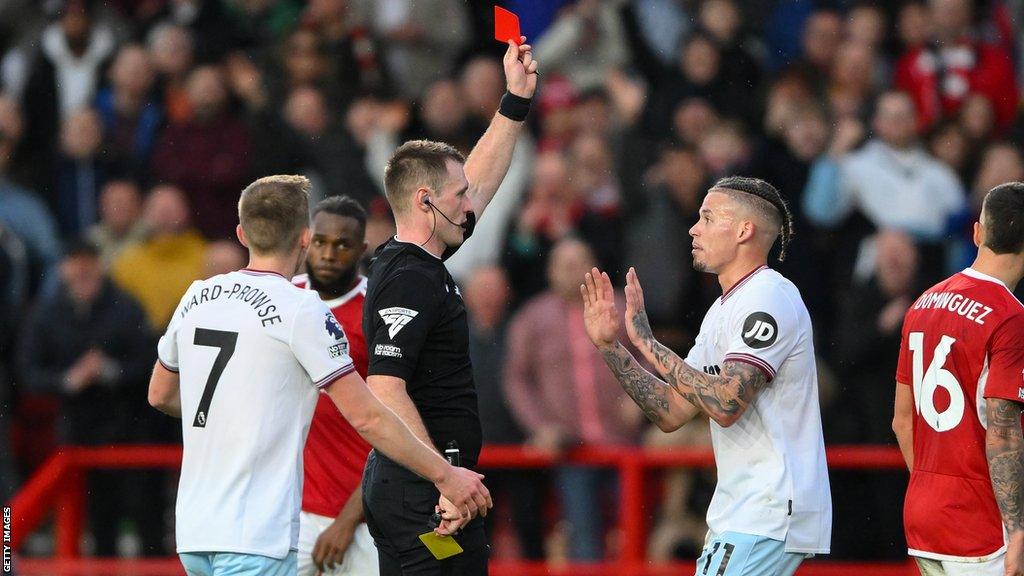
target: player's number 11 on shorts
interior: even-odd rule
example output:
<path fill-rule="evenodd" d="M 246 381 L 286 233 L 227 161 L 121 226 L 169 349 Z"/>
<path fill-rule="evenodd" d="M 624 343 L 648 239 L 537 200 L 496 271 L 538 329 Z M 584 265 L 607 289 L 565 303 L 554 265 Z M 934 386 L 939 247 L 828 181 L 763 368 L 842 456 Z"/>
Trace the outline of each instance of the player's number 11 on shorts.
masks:
<path fill-rule="evenodd" d="M 238 332 L 232 332 L 200 328 L 196 327 L 193 343 L 198 346 L 206 346 L 219 348 L 218 354 L 213 364 L 202 395 L 193 423 L 193 427 L 205 428 L 208 418 L 208 413 L 212 398 L 220 378 L 228 362 L 234 353 L 238 335 Z"/>

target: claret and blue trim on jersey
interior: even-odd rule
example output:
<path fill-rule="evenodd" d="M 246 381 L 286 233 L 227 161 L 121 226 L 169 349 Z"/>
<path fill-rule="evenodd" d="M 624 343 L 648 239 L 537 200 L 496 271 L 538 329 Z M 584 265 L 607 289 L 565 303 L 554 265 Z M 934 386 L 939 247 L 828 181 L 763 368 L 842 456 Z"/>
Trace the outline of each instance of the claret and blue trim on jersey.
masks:
<path fill-rule="evenodd" d="M 723 302 L 729 298 L 733 294 L 756 274 L 761 271 L 769 268 L 766 264 L 752 270 L 742 277 L 732 286 L 723 292 L 723 294 L 720 299 Z"/>

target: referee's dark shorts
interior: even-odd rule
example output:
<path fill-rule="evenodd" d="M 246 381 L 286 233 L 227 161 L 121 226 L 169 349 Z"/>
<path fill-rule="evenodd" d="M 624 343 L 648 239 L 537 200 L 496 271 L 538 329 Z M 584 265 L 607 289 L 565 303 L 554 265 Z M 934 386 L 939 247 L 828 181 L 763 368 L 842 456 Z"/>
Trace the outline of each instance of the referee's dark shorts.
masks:
<path fill-rule="evenodd" d="M 370 452 L 362 481 L 364 510 L 367 524 L 377 546 L 381 576 L 487 576 L 489 548 L 482 519 L 478 517 L 469 522 L 454 538 L 465 551 L 452 557 L 438 561 L 418 537 L 432 530 L 429 521 L 439 500 L 439 493 L 432 483 L 423 479 L 375 451 Z"/>

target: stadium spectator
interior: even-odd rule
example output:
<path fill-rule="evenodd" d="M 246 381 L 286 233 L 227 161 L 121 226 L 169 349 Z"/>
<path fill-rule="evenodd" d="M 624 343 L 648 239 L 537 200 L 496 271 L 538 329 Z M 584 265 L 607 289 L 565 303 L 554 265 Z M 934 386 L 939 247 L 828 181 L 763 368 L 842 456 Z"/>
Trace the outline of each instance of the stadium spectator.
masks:
<path fill-rule="evenodd" d="M 884 50 L 885 45 L 888 20 L 884 7 L 869 3 L 855 5 L 846 13 L 845 30 L 844 29 L 846 41 L 876 51 Z"/>
<path fill-rule="evenodd" d="M 995 143 L 985 148 L 981 155 L 978 172 L 971 187 L 971 207 L 973 212 L 980 213 L 981 204 L 985 194 L 1000 183 L 1024 181 L 1024 160 L 1018 147 L 1009 143 Z"/>
<path fill-rule="evenodd" d="M 484 56 L 477 56 L 466 63 L 461 72 L 459 80 L 461 93 L 469 114 L 479 123 L 488 123 L 498 109 L 499 101 L 505 90 L 505 84 L 500 62 L 492 58 Z"/>
<path fill-rule="evenodd" d="M 83 241 L 70 244 L 60 265 L 61 290 L 40 300 L 22 328 L 18 353 L 20 385 L 32 392 L 60 397 L 60 411 L 57 423 L 60 442 L 67 445 L 102 445 L 128 441 L 132 436 L 133 397 L 139 397 L 143 392 L 152 357 L 153 342 L 144 312 L 135 300 L 114 286 L 104 274 L 98 248 Z M 97 555 L 114 556 L 128 485 L 121 481 L 122 473 L 102 471 L 89 474 L 89 519 Z M 155 523 L 151 517 L 144 522 Z"/>
<path fill-rule="evenodd" d="M 92 104 L 102 78 L 102 71 L 116 50 L 116 38 L 111 27 L 98 19 L 98 3 L 93 0 L 63 0 L 58 11 L 58 18 L 43 31 L 36 50 L 30 57 L 31 62 L 21 98 L 25 116 L 25 147 L 31 152 L 35 179 L 33 184 L 44 196 L 54 209 L 60 207 L 53 188 L 52 165 L 57 151 L 61 124 L 66 121 L 81 108 Z"/>
<path fill-rule="evenodd" d="M 38 279 L 56 263 L 60 256 L 60 247 L 56 223 L 46 206 L 35 193 L 22 187 L 8 179 L 7 170 L 19 144 L 20 120 L 16 105 L 10 100 L 0 95 L 0 222 L 8 228 L 23 244 L 27 254 L 31 272 L 32 286 L 38 286 Z"/>
<path fill-rule="evenodd" d="M 749 87 L 739 86 L 723 86 L 722 81 L 722 56 L 716 41 L 708 33 L 696 32 L 687 37 L 679 51 L 677 65 L 648 77 L 651 87 L 642 121 L 645 133 L 654 138 L 667 138 L 680 103 L 696 98 L 704 101 L 717 112 L 742 117 L 746 115 L 750 101 L 743 95 L 749 91 Z"/>
<path fill-rule="evenodd" d="M 453 80 L 443 79 L 429 85 L 424 93 L 420 113 L 423 125 L 423 138 L 449 142 L 464 154 L 468 154 L 474 144 L 483 133 L 489 119 L 485 122 L 478 122 L 475 116 L 471 116 L 467 102 L 458 83 Z"/>
<path fill-rule="evenodd" d="M 967 183 L 973 181 L 973 173 L 976 168 L 976 157 L 977 152 L 962 125 L 956 121 L 948 120 L 938 123 L 929 136 L 928 143 L 929 152 L 938 160 L 948 166 L 956 172 L 961 182 Z"/>
<path fill-rule="evenodd" d="M 554 245 L 547 267 L 550 288 L 525 304 L 512 318 L 509 328 L 505 379 L 506 395 L 513 414 L 528 436 L 528 445 L 559 456 L 571 447 L 627 445 L 636 442 L 641 422 L 641 413 L 620 391 L 613 375 L 604 367 L 601 357 L 589 343 L 583 324 L 583 311 L 579 288 L 581 277 L 597 263 L 590 247 L 579 239 L 567 238 Z M 570 558 L 582 561 L 600 561 L 604 556 L 604 531 L 607 524 L 601 504 L 603 490 L 611 485 L 614 477 L 607 470 L 560 464 L 554 471 L 564 518 L 568 525 Z"/>
<path fill-rule="evenodd" d="M 322 92 L 312 87 L 302 87 L 294 90 L 284 103 L 284 116 L 287 126 L 296 134 L 301 155 L 305 162 L 305 171 L 313 176 L 314 196 L 330 196 L 346 194 L 364 205 L 380 195 L 366 170 L 365 150 L 333 115 Z"/>
<path fill-rule="evenodd" d="M 751 52 L 752 40 L 744 35 L 742 16 L 740 9 L 735 0 L 708 0 L 701 3 L 697 17 L 700 28 L 708 33 L 718 44 L 722 59 L 721 70 L 723 85 L 747 89 L 760 86 L 763 74 L 760 64 Z"/>
<path fill-rule="evenodd" d="M 890 91 L 879 98 L 873 122 L 874 137 L 859 150 L 851 151 L 861 136 L 856 130 L 838 131 L 828 154 L 818 159 L 814 164 L 803 201 L 803 209 L 811 224 L 822 227 L 836 227 L 856 211 L 877 229 L 894 229 L 908 233 L 918 241 L 933 244 L 931 257 L 938 260 L 938 272 L 944 271 L 942 248 L 938 245 L 949 231 L 951 218 L 963 213 L 967 207 L 963 188 L 953 171 L 930 155 L 919 143 L 913 103 L 907 94 Z M 858 269 L 862 271 L 873 268 L 873 263 L 862 249 Z"/>
<path fill-rule="evenodd" d="M 876 416 L 887 409 L 891 400 L 886 391 L 892 384 L 886 381 L 895 369 L 896 357 L 891 351 L 899 349 L 900 331 L 904 314 L 922 288 L 918 275 L 919 255 L 912 238 L 903 232 L 887 230 L 878 233 L 871 239 L 877 255 L 873 275 L 867 281 L 854 284 L 842 300 L 842 308 L 837 328 L 838 346 L 837 352 L 838 366 L 847 376 L 849 387 L 841 392 L 841 399 L 836 403 L 842 407 L 839 411 L 856 418 L 851 435 L 834 439 L 847 442 L 891 443 L 893 439 L 890 423 Z"/>
<path fill-rule="evenodd" d="M 617 68 L 627 63 L 631 57 L 617 4 L 598 0 L 577 0 L 573 5 L 565 8 L 555 21 L 535 43 L 538 60 L 545 62 L 545 73 L 559 74 L 569 79 L 578 90 L 585 91 L 602 86 L 607 69 Z"/>
<path fill-rule="evenodd" d="M 693 215 L 698 209 L 707 188 L 707 172 L 698 154 L 688 148 L 670 148 L 664 152 L 658 162 L 647 171 L 643 188 L 650 196 L 642 213 L 635 216 L 628 231 L 628 260 L 645 279 L 645 294 L 648 312 L 656 329 L 678 332 L 664 341 L 683 349 L 690 342 L 698 329 L 700 320 L 695 311 L 701 307 L 694 303 L 701 301 L 700 277 L 692 268 L 688 230 L 693 225 Z M 649 246 L 659 246 L 657 253 Z"/>
<path fill-rule="evenodd" d="M 815 10 L 804 22 L 801 39 L 802 45 L 802 53 L 800 59 L 791 67 L 807 80 L 816 92 L 823 94 L 843 37 L 843 18 L 836 10 L 824 8 Z"/>
<path fill-rule="evenodd" d="M 488 444 L 522 444 L 526 438 L 509 410 L 503 383 L 506 348 L 507 314 L 511 299 L 509 283 L 503 270 L 495 265 L 476 268 L 467 280 L 463 291 L 469 322 L 469 349 L 472 362 L 484 442 Z M 506 509 L 515 528 L 522 558 L 539 561 L 544 558 L 542 516 L 536 511 L 544 509 L 544 491 L 543 473 L 529 470 L 489 470 L 488 475 L 488 486 L 497 497 L 507 503 Z M 493 512 L 485 519 L 489 534 L 493 534 L 496 523 L 504 520 Z"/>
<path fill-rule="evenodd" d="M 527 196 L 514 221 L 510 223 L 502 256 L 502 266 L 507 270 L 516 304 L 522 303 L 541 292 L 547 285 L 547 279 L 535 271 L 547 268 L 548 256 L 553 245 L 576 229 L 577 218 L 583 217 L 576 191 L 570 179 L 568 162 L 562 153 L 548 152 L 538 156 L 533 171 L 532 184 Z"/>
<path fill-rule="evenodd" d="M 145 226 L 142 221 L 142 201 L 138 185 L 135 181 L 126 179 L 112 179 L 105 183 L 99 197 L 99 221 L 88 229 L 88 240 L 99 248 L 104 265 L 109 266 L 114 262 L 124 249 L 142 242 L 146 237 Z"/>
<path fill-rule="evenodd" d="M 903 4 L 898 13 L 896 31 L 898 39 L 906 53 L 915 50 L 924 46 L 929 40 L 931 32 L 930 12 L 925 0 L 913 0 Z"/>
<path fill-rule="evenodd" d="M 230 21 L 225 13 L 224 3 L 214 0 L 175 0 L 164 3 L 157 19 L 179 26 L 193 38 L 196 61 L 201 64 L 213 63 L 219 60 L 234 47 L 237 42 Z"/>
<path fill-rule="evenodd" d="M 224 77 L 218 68 L 207 66 L 198 68 L 190 74 L 187 83 L 187 90 L 192 112 L 191 120 L 169 125 L 158 141 L 152 157 L 153 176 L 158 180 L 177 184 L 187 193 L 193 210 L 192 216 L 198 230 L 211 239 L 231 238 L 234 233 L 234 221 L 239 190 L 244 186 L 250 167 L 247 160 L 251 145 L 249 132 L 243 123 L 229 110 L 228 93 Z"/>
<path fill-rule="evenodd" d="M 57 219 L 62 236 L 66 238 L 78 237 L 97 222 L 99 214 L 98 206 L 100 191 L 113 169 L 101 153 L 103 134 L 102 121 L 94 109 L 84 108 L 71 114 L 63 124 L 60 137 L 60 152 L 54 171 L 56 178 Z"/>
<path fill-rule="evenodd" d="M 102 119 L 104 134 L 104 154 L 110 160 L 117 163 L 136 177 L 141 175 L 147 166 L 164 116 L 161 106 L 151 98 L 155 78 L 155 72 L 149 54 L 143 46 L 136 44 L 127 44 L 119 50 L 109 73 L 110 86 L 100 91 L 96 99 L 96 109 Z"/>
<path fill-rule="evenodd" d="M 178 124 L 187 121 L 191 115 L 191 107 L 185 86 L 188 73 L 192 67 L 194 59 L 194 41 L 187 29 L 168 23 L 163 23 L 153 28 L 147 39 L 147 45 L 157 76 L 157 88 L 158 99 L 165 111 L 170 124 Z"/>
<path fill-rule="evenodd" d="M 148 194 L 143 211 L 143 218 L 149 236 L 143 243 L 126 248 L 111 266 L 111 275 L 115 283 L 132 295 L 142 304 L 152 328 L 158 331 L 167 325 L 181 296 L 194 280 L 201 279 L 206 243 L 190 223 L 190 212 L 188 202 L 182 190 L 172 185 L 158 185 Z"/>
<path fill-rule="evenodd" d="M 13 100 L 0 95 L 0 221 L 24 244 L 29 256 L 29 260 L 32 265 L 33 277 L 40 276 L 54 264 L 60 256 L 60 247 L 57 235 L 56 223 L 46 206 L 34 192 L 24 189 L 9 179 L 7 170 L 19 144 L 22 133 L 22 119 Z"/>
<path fill-rule="evenodd" d="M 912 238 L 903 232 L 881 231 L 872 239 L 877 255 L 875 269 L 871 278 L 854 284 L 842 298 L 835 332 L 837 340 L 835 353 L 836 367 L 843 375 L 843 382 L 831 407 L 826 410 L 826 433 L 829 442 L 850 443 L 892 444 L 894 439 L 889 423 L 879 417 L 893 400 L 888 389 L 897 358 L 892 352 L 899 349 L 903 317 L 923 287 L 918 276 L 920 256 Z M 835 488 L 850 497 L 835 500 L 837 517 L 849 518 L 848 522 L 835 525 L 836 545 L 833 550 L 836 555 L 859 558 L 896 559 L 904 555 L 905 543 L 900 531 L 902 512 L 901 490 L 906 488 L 906 476 L 901 472 L 881 472 L 844 471 L 834 476 Z"/>
<path fill-rule="evenodd" d="M 1005 130 L 1014 119 L 1019 99 L 1014 66 L 1009 54 L 1001 47 L 980 41 L 972 32 L 973 0 L 929 0 L 930 35 L 923 45 L 909 47 L 895 64 L 894 83 L 896 87 L 909 93 L 913 97 L 920 126 L 925 129 L 944 117 L 954 117 L 972 95 L 980 95 L 988 99 L 995 113 L 996 124 L 1000 130 Z"/>
<path fill-rule="evenodd" d="M 878 55 L 872 47 L 854 42 L 846 42 L 840 46 L 836 54 L 834 66 L 827 91 L 828 100 L 834 114 L 841 117 L 863 117 L 874 101 L 877 78 L 876 73 L 879 63 Z"/>
<path fill-rule="evenodd" d="M 371 30 L 382 42 L 384 60 L 397 89 L 407 98 L 413 99 L 423 94 L 428 85 L 441 78 L 448 77 L 455 68 L 455 61 L 470 39 L 468 15 L 461 0 L 396 0 L 388 3 L 372 2 L 363 2 L 360 7 Z"/>
<path fill-rule="evenodd" d="M 328 62 L 330 76 L 335 79 L 340 93 L 338 103 L 342 112 L 352 98 L 362 93 L 382 91 L 390 87 L 379 44 L 379 38 L 374 36 L 359 12 L 359 7 L 346 0 L 312 0 L 308 5 L 301 19 L 302 27 L 316 32 L 319 37 L 320 49 Z"/>
<path fill-rule="evenodd" d="M 692 17 L 685 4 L 674 0 L 637 0 L 626 5 L 626 14 L 631 15 L 635 23 L 635 31 L 626 19 L 626 33 L 631 36 L 636 33 L 644 48 L 652 54 L 661 66 L 671 66 L 677 57 L 678 47 L 693 26 Z M 639 60 L 642 55 L 638 53 L 633 57 Z"/>
<path fill-rule="evenodd" d="M 607 140 L 597 135 L 584 133 L 575 138 L 568 149 L 570 168 L 569 178 L 579 197 L 579 204 L 574 207 L 579 219 L 577 224 L 580 234 L 591 247 L 600 264 L 610 271 L 622 271 L 623 245 L 623 232 L 622 195 L 611 152 Z"/>
<path fill-rule="evenodd" d="M 273 45 L 291 29 L 301 12 L 301 3 L 295 0 L 262 0 L 243 2 L 224 2 L 223 5 L 227 20 L 232 24 L 230 32 L 234 39 L 235 46 L 247 50 L 258 50 L 263 47 Z"/>
<path fill-rule="evenodd" d="M 324 92 L 330 101 L 335 102 L 339 101 L 342 88 L 331 66 L 331 61 L 327 54 L 323 39 L 313 30 L 303 27 L 291 32 L 285 40 L 269 66 L 266 82 L 270 107 L 275 110 L 279 110 L 289 94 L 296 88 L 305 87 L 315 87 Z M 349 91 L 356 88 L 349 86 Z"/>
<path fill-rule="evenodd" d="M 246 254 L 244 250 L 236 241 L 226 240 L 219 240 L 207 245 L 204 256 L 202 278 L 207 279 L 220 274 L 224 274 L 242 269 L 246 264 Z"/>

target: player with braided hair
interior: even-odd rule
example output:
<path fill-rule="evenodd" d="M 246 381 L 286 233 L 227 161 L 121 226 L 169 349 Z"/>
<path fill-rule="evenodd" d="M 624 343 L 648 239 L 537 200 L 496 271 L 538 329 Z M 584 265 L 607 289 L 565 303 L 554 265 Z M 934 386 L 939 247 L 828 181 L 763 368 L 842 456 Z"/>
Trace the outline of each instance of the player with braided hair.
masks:
<path fill-rule="evenodd" d="M 778 228 L 778 234 L 780 249 L 778 256 L 780 262 L 785 260 L 787 249 L 795 233 L 792 214 L 787 203 L 776 188 L 764 180 L 754 178 L 738 176 L 730 176 L 718 180 L 711 189 L 716 190 L 732 195 L 733 199 L 742 204 L 746 204 L 747 208 L 758 211 L 763 219 L 771 224 L 772 229 Z M 744 194 L 735 194 L 737 191 Z"/>
<path fill-rule="evenodd" d="M 732 176 L 714 183 L 700 208 L 698 221 L 691 229 L 694 268 L 717 275 L 724 294 L 707 311 L 694 345 L 684 360 L 654 339 L 644 306 L 643 291 L 633 268 L 627 273 L 625 324 L 630 340 L 662 377 L 647 372 L 617 339 L 621 323 L 608 275 L 594 268 L 581 287 L 585 305 L 584 317 L 587 333 L 624 389 L 650 420 L 666 432 L 675 430 L 702 412 L 709 416 L 719 481 L 706 518 L 710 529 L 695 574 L 721 576 L 792 575 L 806 556 L 829 552 L 831 529 L 831 503 L 819 407 L 811 321 L 797 288 L 788 280 L 767 266 L 769 254 L 778 238 L 782 260 L 794 232 L 792 217 L 778 189 L 760 179 Z"/>

